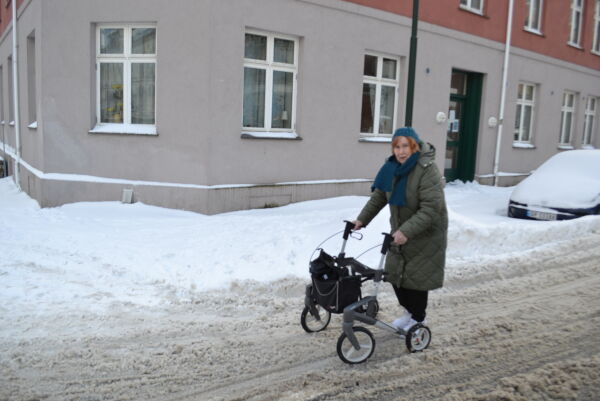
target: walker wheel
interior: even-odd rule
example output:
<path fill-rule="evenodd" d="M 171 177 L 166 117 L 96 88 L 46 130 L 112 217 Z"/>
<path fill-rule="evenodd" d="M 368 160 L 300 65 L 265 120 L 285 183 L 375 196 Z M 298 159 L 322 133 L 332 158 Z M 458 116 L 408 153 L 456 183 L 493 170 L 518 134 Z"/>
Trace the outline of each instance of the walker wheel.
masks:
<path fill-rule="evenodd" d="M 429 328 L 421 324 L 417 324 L 410 328 L 405 337 L 406 341 L 406 346 L 411 353 L 418 352 L 425 350 L 429 345 L 431 341 L 431 332 Z"/>
<path fill-rule="evenodd" d="M 363 327 L 353 327 L 352 329 L 360 348 L 356 349 L 351 342 L 345 333 L 342 333 L 337 342 L 337 351 L 338 355 L 343 362 L 350 364 L 356 364 L 364 362 L 373 354 L 375 347 L 375 340 L 371 332 L 367 329 Z"/>
<path fill-rule="evenodd" d="M 325 329 L 328 325 L 330 321 L 331 317 L 331 313 L 316 303 L 315 306 L 316 314 L 314 315 L 310 312 L 310 308 L 306 305 L 301 314 L 301 323 L 302 327 L 305 331 L 309 333 L 318 332 Z"/>

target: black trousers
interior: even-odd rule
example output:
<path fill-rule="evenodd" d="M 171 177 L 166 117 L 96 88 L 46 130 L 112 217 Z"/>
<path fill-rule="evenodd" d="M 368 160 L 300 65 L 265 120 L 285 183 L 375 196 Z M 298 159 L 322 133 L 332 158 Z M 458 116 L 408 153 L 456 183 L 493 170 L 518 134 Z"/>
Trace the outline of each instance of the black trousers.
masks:
<path fill-rule="evenodd" d="M 393 285 L 394 290 L 400 305 L 404 307 L 411 314 L 413 319 L 418 322 L 422 322 L 425 318 L 428 299 L 428 291 L 424 291 L 401 288 Z"/>

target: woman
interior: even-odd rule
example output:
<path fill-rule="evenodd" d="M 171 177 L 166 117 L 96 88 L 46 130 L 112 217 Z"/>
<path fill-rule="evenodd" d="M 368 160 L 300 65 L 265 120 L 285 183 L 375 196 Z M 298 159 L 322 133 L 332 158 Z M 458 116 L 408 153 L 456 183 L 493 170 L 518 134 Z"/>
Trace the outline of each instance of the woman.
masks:
<path fill-rule="evenodd" d="M 392 284 L 400 305 L 406 309 L 405 313 L 392 323 L 398 329 L 409 330 L 414 324 L 425 321 L 428 292 L 443 286 L 448 221 L 442 180 L 435 162 L 435 148 L 430 144 L 422 142 L 416 132 L 410 127 L 397 129 L 392 138 L 392 154 L 380 169 L 373 184 L 371 197 L 354 222 L 356 229 L 367 226 L 386 204 L 390 205 L 390 215 L 391 230 L 394 240 L 386 259 L 385 269 L 388 273 L 387 280 Z"/>

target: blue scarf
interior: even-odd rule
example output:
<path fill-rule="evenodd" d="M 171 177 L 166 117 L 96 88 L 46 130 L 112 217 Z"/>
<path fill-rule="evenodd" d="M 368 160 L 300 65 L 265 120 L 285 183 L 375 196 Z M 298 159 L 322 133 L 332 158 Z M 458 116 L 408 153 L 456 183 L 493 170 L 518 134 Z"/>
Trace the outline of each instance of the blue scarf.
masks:
<path fill-rule="evenodd" d="M 393 155 L 386 161 L 379 171 L 371 188 L 372 191 L 379 189 L 385 192 L 391 192 L 394 180 L 394 179 L 399 178 L 399 179 L 388 202 L 390 205 L 399 206 L 405 206 L 406 202 L 406 187 L 408 178 L 408 174 L 412 171 L 416 164 L 420 155 L 420 152 L 414 152 L 403 164 L 399 163 Z"/>

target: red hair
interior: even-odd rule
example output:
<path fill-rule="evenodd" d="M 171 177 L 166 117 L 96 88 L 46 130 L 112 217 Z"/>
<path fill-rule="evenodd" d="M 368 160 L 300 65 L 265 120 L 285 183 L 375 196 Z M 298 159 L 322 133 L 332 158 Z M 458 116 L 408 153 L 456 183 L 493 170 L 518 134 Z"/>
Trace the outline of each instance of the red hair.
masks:
<path fill-rule="evenodd" d="M 400 140 L 401 137 L 402 137 L 406 138 L 409 144 L 411 150 L 411 154 L 420 151 L 420 147 L 418 143 L 411 137 L 406 136 L 397 136 L 393 138 L 391 145 L 392 149 L 392 153 L 393 152 L 393 148 L 397 145 Z"/>

